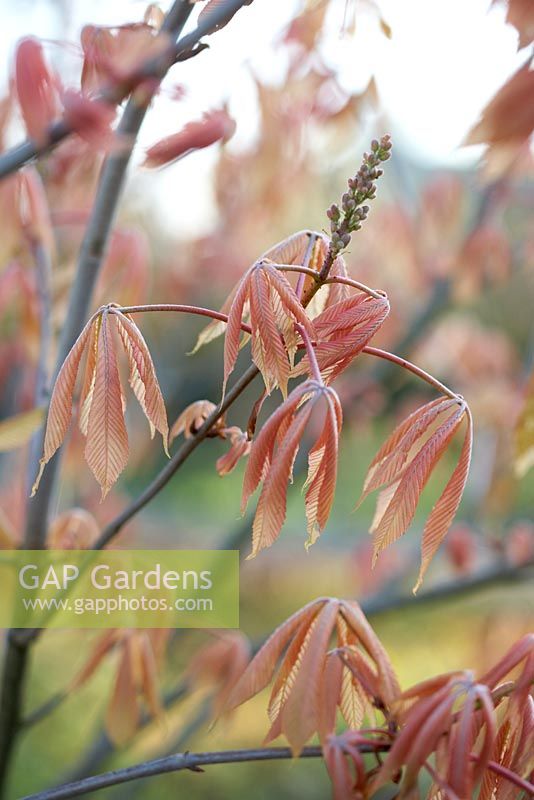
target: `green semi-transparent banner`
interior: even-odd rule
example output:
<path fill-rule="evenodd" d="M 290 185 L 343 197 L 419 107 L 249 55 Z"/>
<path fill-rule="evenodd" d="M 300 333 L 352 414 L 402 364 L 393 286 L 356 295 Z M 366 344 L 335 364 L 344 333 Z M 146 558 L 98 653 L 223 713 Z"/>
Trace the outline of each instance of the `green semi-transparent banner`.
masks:
<path fill-rule="evenodd" d="M 239 628 L 239 551 L 195 550 L 125 550 L 101 551 L 56 550 L 44 551 L 0 550 L 0 627 L 33 628 Z"/>

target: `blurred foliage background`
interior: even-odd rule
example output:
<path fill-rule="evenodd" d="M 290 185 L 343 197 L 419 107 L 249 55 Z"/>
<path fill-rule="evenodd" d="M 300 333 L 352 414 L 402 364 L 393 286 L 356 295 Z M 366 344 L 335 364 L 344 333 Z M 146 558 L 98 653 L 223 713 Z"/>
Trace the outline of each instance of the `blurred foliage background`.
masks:
<path fill-rule="evenodd" d="M 481 671 L 533 624 L 534 606 L 532 582 L 494 583 L 474 592 L 424 603 L 424 594 L 435 586 L 503 564 L 514 566 L 534 559 L 533 474 L 519 478 L 514 469 L 513 434 L 534 354 L 532 303 L 534 292 L 531 165 L 528 150 L 500 169 L 485 165 L 479 149 L 419 153 L 396 109 L 384 101 L 373 67 L 390 89 L 380 53 L 403 34 L 421 47 L 420 69 L 439 86 L 444 67 L 428 48 L 441 34 L 417 2 L 402 4 L 418 35 L 404 21 L 397 30 L 391 6 L 369 2 L 294 2 L 285 9 L 257 0 L 214 39 L 211 50 L 170 71 L 139 144 L 139 162 L 145 146 L 200 111 L 224 101 L 237 122 L 236 138 L 154 174 L 134 168 L 95 301 L 193 303 L 218 308 L 239 276 L 263 250 L 296 230 L 326 228 L 325 209 L 340 196 L 371 138 L 392 131 L 395 147 L 365 228 L 354 237 L 347 259 L 351 276 L 388 292 L 393 310 L 375 343 L 415 361 L 466 396 L 475 417 L 475 449 L 469 482 L 454 529 L 431 567 L 419 598 L 371 617 L 405 686 L 437 672 L 463 667 Z M 386 553 L 371 572 L 368 529 L 373 513 L 372 499 L 353 512 L 368 463 L 394 424 L 430 395 L 417 380 L 362 355 L 336 384 L 346 413 L 335 507 L 326 532 L 308 554 L 303 549 L 305 529 L 299 474 L 289 491 L 288 520 L 276 546 L 241 568 L 241 630 L 256 643 L 306 601 L 323 594 L 369 599 L 408 597 L 417 572 L 421 526 L 453 461 L 443 464 L 425 492 L 411 532 Z M 147 724 L 129 744 L 115 752 L 101 728 L 117 662 L 111 654 L 92 679 L 24 734 L 12 783 L 14 798 L 67 777 L 130 763 L 177 749 L 205 750 L 259 745 L 267 728 L 264 699 L 254 701 L 210 729 L 210 686 L 179 696 L 188 659 L 208 637 L 179 631 L 171 637 L 161 675 L 162 693 L 179 694 L 162 720 Z M 226 444 L 208 439 L 153 503 L 121 533 L 117 546 L 218 548 L 232 545 L 248 553 L 250 518 L 239 519 L 241 468 L 221 479 L 213 467 Z M 201 775 L 180 773 L 101 793 L 99 797 L 185 797 L 324 798 L 330 789 L 321 763 L 218 766 Z M 79 140 L 70 140 L 40 163 L 54 223 L 54 325 L 59 330 L 101 159 Z M 0 278 L 16 264 L 25 280 L 0 305 L 1 417 L 31 407 L 37 334 L 31 261 L 11 233 L 9 213 L 1 213 Z M 203 324 L 193 317 L 147 314 L 140 322 L 154 358 L 171 422 L 194 399 L 219 400 L 222 375 L 221 340 L 188 357 Z M 62 470 L 57 514 L 72 507 L 88 508 L 101 526 L 139 492 L 165 462 L 132 402 L 128 412 L 132 459 L 117 488 L 102 505 L 95 482 L 82 462 L 83 437 L 73 428 Z M 7 12 L 11 48 L 17 35 L 46 31 L 48 55 L 74 84 L 80 69 L 79 33 L 81 23 L 117 24 L 142 19 L 140 3 L 27 2 Z M 87 659 L 97 638 L 92 632 L 51 632 L 41 638 L 33 654 L 28 713 L 61 691 Z M 16 540 L 23 522 L 25 452 L 21 450 L 2 456 L 0 498 L 3 528 Z M 233 407 L 228 422 L 244 427 L 260 390 L 255 382 Z M 433 99 L 421 94 L 417 109 L 429 102 L 427 136 L 424 111 L 419 114 L 419 141 L 431 140 Z M 462 77 L 452 70 L 453 87 L 441 98 L 451 116 L 462 93 Z M 501 12 L 479 2 L 480 19 L 492 13 L 492 27 L 514 37 Z M 451 15 L 456 29 L 461 28 L 465 5 L 437 3 L 437 14 Z M 16 114 L 3 126 L 4 147 L 21 137 Z M 455 144 L 459 144 L 481 109 L 474 109 Z M 352 63 L 348 56 L 361 46 L 369 59 Z M 9 190 L 0 184 L 0 204 L 9 209 Z M 261 413 L 262 421 L 279 398 L 272 397 Z M 516 62 L 510 56 L 498 87 Z M 403 89 L 417 96 L 418 84 Z"/>

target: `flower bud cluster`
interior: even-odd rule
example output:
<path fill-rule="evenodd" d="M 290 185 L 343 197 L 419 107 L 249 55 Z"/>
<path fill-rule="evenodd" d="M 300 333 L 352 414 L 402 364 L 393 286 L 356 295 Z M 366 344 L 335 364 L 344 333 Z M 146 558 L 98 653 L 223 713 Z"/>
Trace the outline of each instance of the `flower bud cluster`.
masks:
<path fill-rule="evenodd" d="M 376 182 L 384 172 L 379 165 L 389 159 L 392 146 L 389 135 L 384 135 L 380 141 L 374 139 L 371 144 L 371 152 L 364 154 L 362 164 L 356 175 L 348 179 L 348 189 L 342 196 L 340 205 L 334 204 L 327 210 L 326 214 L 330 221 L 332 254 L 335 257 L 350 244 L 352 233 L 360 229 L 369 212 L 369 206 L 364 204 L 367 200 L 375 199 L 376 191 Z"/>

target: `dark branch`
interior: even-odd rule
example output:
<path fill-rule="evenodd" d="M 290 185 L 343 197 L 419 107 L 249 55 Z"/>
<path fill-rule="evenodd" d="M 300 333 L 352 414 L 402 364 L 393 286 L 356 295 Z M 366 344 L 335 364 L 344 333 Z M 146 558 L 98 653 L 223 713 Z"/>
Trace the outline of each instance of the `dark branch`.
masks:
<path fill-rule="evenodd" d="M 294 756 L 289 748 L 260 748 L 253 749 L 220 751 L 216 752 L 176 754 L 129 767 L 115 770 L 22 798 L 21 800 L 63 800 L 83 795 L 93 791 L 139 779 L 182 770 L 203 771 L 202 767 L 221 764 L 290 759 Z M 322 748 L 318 747 L 305 747 L 298 758 L 322 758 Z M 359 746 L 360 752 L 369 753 L 388 750 L 388 745 L 368 744 Z"/>

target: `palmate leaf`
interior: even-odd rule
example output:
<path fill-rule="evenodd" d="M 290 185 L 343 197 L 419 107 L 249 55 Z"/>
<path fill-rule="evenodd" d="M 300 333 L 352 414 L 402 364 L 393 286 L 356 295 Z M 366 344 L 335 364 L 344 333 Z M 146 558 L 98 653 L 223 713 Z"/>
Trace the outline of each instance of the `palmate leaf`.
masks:
<path fill-rule="evenodd" d="M 421 494 L 438 462 L 444 454 L 464 419 L 466 420 L 466 430 L 459 460 L 446 486 L 428 517 L 423 534 L 421 568 L 414 592 L 420 587 L 425 571 L 451 525 L 461 500 L 470 465 L 473 435 L 471 414 L 465 401 L 459 397 L 434 400 L 418 409 L 400 424 L 375 456 L 368 470 L 360 502 L 373 490 L 381 489 L 371 529 L 374 539 L 373 564 L 381 552 L 404 534 L 412 522 Z M 435 429 L 427 436 L 433 425 Z"/>
<path fill-rule="evenodd" d="M 243 483 L 242 508 L 243 513 L 249 498 L 262 480 L 263 484 L 253 524 L 253 546 L 250 558 L 256 555 L 263 548 L 271 546 L 278 536 L 286 517 L 287 488 L 295 458 L 306 426 L 315 407 L 321 404 L 325 414 L 322 430 L 309 453 L 309 466 L 305 498 L 308 538 L 306 546 L 312 545 L 327 522 L 333 501 L 337 474 L 338 444 L 342 421 L 342 410 L 337 394 L 331 389 L 312 379 L 297 386 L 282 405 L 278 407 L 262 428 L 252 445 Z"/>
<path fill-rule="evenodd" d="M 88 322 L 62 365 L 53 389 L 48 416 L 43 453 L 39 473 L 31 494 L 36 491 L 45 465 L 63 442 L 71 420 L 74 389 L 83 353 L 87 353 L 84 376 L 80 400 L 79 424 L 82 434 L 86 436 L 85 458 L 102 489 L 102 497 L 106 495 L 125 467 L 128 459 L 128 439 L 124 419 L 124 400 L 117 362 L 116 342 L 122 343 L 129 366 L 129 382 L 142 410 L 149 422 L 152 436 L 156 429 L 162 434 L 164 448 L 167 453 L 168 426 L 164 402 L 149 351 L 140 331 L 131 319 L 112 305 L 107 305 Z"/>
<path fill-rule="evenodd" d="M 272 265 L 302 265 L 306 261 L 308 267 L 318 272 L 322 266 L 328 250 L 329 241 L 323 233 L 307 230 L 293 234 L 264 252 L 257 263 L 268 263 Z M 314 317 L 325 308 L 346 298 L 349 292 L 348 286 L 333 283 L 326 285 L 315 295 L 308 308 L 308 317 Z M 191 353 L 195 353 L 202 347 L 225 333 L 228 327 L 225 322 L 214 320 L 202 330 Z M 285 316 L 279 295 L 275 292 L 270 294 L 276 318 L 280 324 L 284 338 L 289 331 L 293 335 L 293 318 Z M 233 288 L 220 309 L 221 313 L 228 314 L 231 308 L 237 293 L 242 286 L 244 277 Z M 329 274 L 347 277 L 346 265 L 342 257 L 337 257 Z M 303 295 L 314 281 L 312 276 L 304 276 Z M 248 300 L 243 306 L 244 321 L 248 322 L 250 311 Z M 241 332 L 232 334 L 239 339 Z M 310 241 L 313 237 L 313 244 L 310 251 Z M 237 357 L 237 351 L 233 351 Z"/>
<path fill-rule="evenodd" d="M 344 371 L 369 342 L 383 323 L 389 312 L 389 303 L 386 297 L 373 298 L 363 294 L 357 294 L 328 305 L 313 321 L 317 342 L 315 353 L 324 382 L 330 383 Z M 308 356 L 306 354 L 292 371 L 291 377 L 307 374 L 310 368 Z"/>
<path fill-rule="evenodd" d="M 93 390 L 88 418 L 87 435 L 85 449 L 85 459 L 102 489 L 102 498 L 106 495 L 127 464 L 129 451 L 128 440 L 123 411 L 121 386 L 113 339 L 113 331 L 109 321 L 109 313 L 103 312 L 99 333 Z"/>
<path fill-rule="evenodd" d="M 270 729 L 267 735 L 267 742 L 282 734 L 286 736 L 294 753 L 298 754 L 314 732 L 318 732 L 323 740 L 334 730 L 337 709 L 341 704 L 340 680 L 343 664 L 336 664 L 337 656 L 330 650 L 331 640 L 335 637 L 339 646 L 344 644 L 346 636 L 341 637 L 341 631 L 348 630 L 354 647 L 360 649 L 367 659 L 374 678 L 375 697 L 368 697 L 369 703 L 374 703 L 378 697 L 386 704 L 393 703 L 400 692 L 395 676 L 382 646 L 366 620 L 357 603 L 331 598 L 321 598 L 310 603 L 291 617 L 276 630 L 254 657 L 233 689 L 227 701 L 226 710 L 231 710 L 257 694 L 276 676 L 269 704 Z M 354 684 L 359 696 L 366 695 L 366 687 Z"/>
<path fill-rule="evenodd" d="M 289 344 L 284 336 L 288 329 L 288 323 L 299 323 L 307 332 L 310 337 L 314 338 L 314 328 L 288 280 L 268 261 L 263 260 L 256 263 L 245 273 L 235 295 L 228 314 L 228 322 L 225 337 L 223 391 L 236 362 L 239 351 L 241 336 L 241 326 L 246 305 L 249 310 L 249 322 L 251 330 L 252 359 L 262 374 L 268 394 L 275 386 L 279 386 L 284 396 L 287 394 L 287 384 L 290 372 L 290 366 L 288 354 Z"/>

